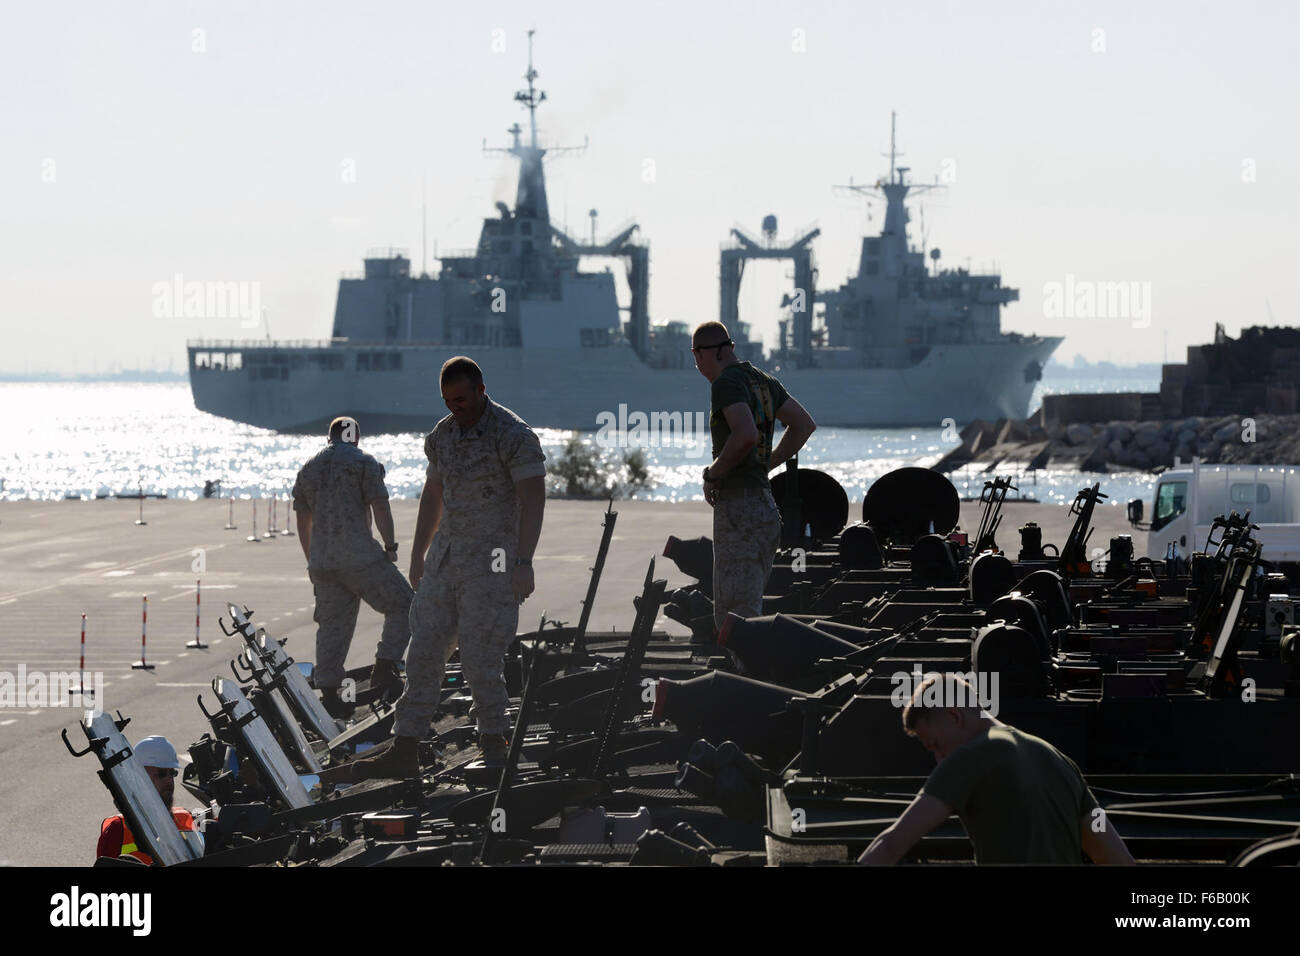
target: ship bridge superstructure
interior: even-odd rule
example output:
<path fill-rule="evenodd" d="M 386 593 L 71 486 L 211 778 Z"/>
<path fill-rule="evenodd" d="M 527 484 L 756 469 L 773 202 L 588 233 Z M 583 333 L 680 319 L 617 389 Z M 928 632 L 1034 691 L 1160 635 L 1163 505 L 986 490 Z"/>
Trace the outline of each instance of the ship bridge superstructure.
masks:
<path fill-rule="evenodd" d="M 499 148 L 483 146 L 485 153 L 507 153 L 519 162 L 515 207 L 497 202 L 498 217 L 484 219 L 477 248 L 469 253 L 442 257 L 440 279 L 444 280 L 449 334 L 458 338 L 486 336 L 485 340 L 512 347 L 562 343 L 571 338 L 588 347 L 630 346 L 638 357 L 644 357 L 648 328 L 648 247 L 632 239 L 637 227 L 634 223 L 603 243 L 575 241 L 550 220 L 544 164 L 548 157 L 582 151 L 587 146 L 542 146 L 536 114 L 547 95 L 537 88 L 530 30 L 526 87 L 516 92 L 514 99 L 528 111 L 527 128 L 515 123 L 508 130 L 511 145 Z M 625 309 L 618 304 L 613 278 L 609 272 L 584 272 L 580 267 L 582 258 L 612 257 L 624 260 L 632 299 Z M 630 313 L 626 325 L 621 319 L 622 310 Z"/>
<path fill-rule="evenodd" d="M 851 183 L 837 188 L 885 201 L 884 223 L 879 235 L 863 237 L 856 273 L 840 289 L 824 293 L 826 345 L 819 364 L 861 364 L 866 367 L 906 367 L 921 361 L 933 346 L 966 345 L 1001 342 L 1000 309 L 1020 296 L 1017 290 L 1004 286 L 998 273 L 976 274 L 967 269 L 939 269 L 940 250 L 929 249 L 930 267 L 925 248 L 915 248 L 909 243 L 907 199 L 943 187 L 938 183 L 917 184 L 909 181 L 910 167 L 898 165 L 896 115 L 892 114 L 888 175 L 869 185 Z"/>
<path fill-rule="evenodd" d="M 415 342 L 496 348 L 628 347 L 644 359 L 648 334 L 648 247 L 635 241 L 635 223 L 603 243 L 576 241 L 550 220 L 544 163 L 555 156 L 584 150 L 587 146 L 547 146 L 541 139 L 537 113 L 547 94 L 538 88 L 531 31 L 525 85 L 513 97 L 527 112 L 526 124 L 514 123 L 506 130 L 511 139 L 504 147 L 482 147 L 486 155 L 505 154 L 519 162 L 514 206 L 498 201 L 496 215 L 483 219 L 477 244 L 473 249 L 442 254 L 436 275 L 412 276 L 405 254 L 366 257 L 364 277 L 340 282 L 333 336 L 351 341 Z M 627 307 L 620 306 L 613 275 L 608 271 L 582 271 L 583 258 L 617 257 L 626 264 L 631 301 Z"/>

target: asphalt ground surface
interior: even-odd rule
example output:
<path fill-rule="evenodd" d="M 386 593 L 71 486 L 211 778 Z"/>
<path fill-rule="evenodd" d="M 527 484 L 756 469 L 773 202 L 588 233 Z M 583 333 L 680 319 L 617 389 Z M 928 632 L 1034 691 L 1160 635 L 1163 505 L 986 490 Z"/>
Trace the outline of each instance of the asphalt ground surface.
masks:
<path fill-rule="evenodd" d="M 222 499 L 191 502 L 145 500 L 143 526 L 136 525 L 138 501 L 122 500 L 0 503 L 0 670 L 16 680 L 22 665 L 30 675 L 77 671 L 81 613 L 87 614 L 86 670 L 103 674 L 104 707 L 132 718 L 125 732 L 130 742 L 157 732 L 168 736 L 186 761 L 185 748 L 210 728 L 195 702 L 200 693 L 212 710 L 211 678 L 230 674 L 229 662 L 243 644 L 217 628 L 227 600 L 249 606 L 271 635 L 288 638 L 287 651 L 298 660 L 314 659 L 313 595 L 297 537 L 279 536 L 250 544 L 252 502 L 235 502 L 235 530 L 225 530 L 229 505 Z M 84 866 L 91 864 L 102 818 L 116 813 L 93 754 L 74 760 L 58 737 L 63 728 L 79 750 L 86 740 L 65 697 L 44 703 L 16 697 L 0 707 L 0 865 Z M 660 554 L 668 534 L 689 538 L 711 534 L 710 508 L 704 503 L 614 502 L 619 517 L 589 627 L 628 630 L 650 557 Z M 534 630 L 541 616 L 576 624 L 600 537 L 605 502 L 550 500 L 535 563 L 537 591 L 520 609 L 520 631 Z M 1020 541 L 1014 529 L 1029 520 L 1041 525 L 1045 542 L 1062 543 L 1072 523 L 1065 507 L 1012 502 L 1004 507 L 999 544 L 1014 556 Z M 371 662 L 383 619 L 363 604 L 347 666 L 362 666 Z M 1129 532 L 1121 507 L 1099 507 L 1091 545 L 1105 547 L 1111 535 Z M 392 502 L 404 571 L 418 502 Z M 154 670 L 132 670 L 141 657 L 141 595 L 148 595 L 147 660 Z M 185 648 L 195 636 L 195 579 L 202 580 L 201 630 L 207 651 Z M 661 556 L 655 571 L 672 589 L 692 582 Z M 979 521 L 979 504 L 963 503 L 961 527 L 973 532 Z M 267 531 L 266 501 L 257 504 L 258 535 Z M 175 803 L 188 807 L 197 801 L 177 783 Z M 681 626 L 663 617 L 655 626 L 673 633 L 685 633 Z M 278 527 L 286 524 L 286 502 L 278 503 Z M 203 573 L 192 570 L 202 557 Z M 1139 555 L 1146 543 L 1134 539 Z"/>

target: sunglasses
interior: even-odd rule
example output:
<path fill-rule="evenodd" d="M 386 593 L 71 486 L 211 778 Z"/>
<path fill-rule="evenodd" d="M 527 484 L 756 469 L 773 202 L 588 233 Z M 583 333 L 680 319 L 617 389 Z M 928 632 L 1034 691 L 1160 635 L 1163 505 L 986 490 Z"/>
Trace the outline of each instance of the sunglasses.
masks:
<path fill-rule="evenodd" d="M 719 350 L 724 347 L 735 345 L 732 340 L 728 339 L 723 342 L 700 347 L 692 347 L 691 351 L 697 354 L 704 350 L 717 348 Z M 720 350 L 718 354 L 720 355 Z"/>

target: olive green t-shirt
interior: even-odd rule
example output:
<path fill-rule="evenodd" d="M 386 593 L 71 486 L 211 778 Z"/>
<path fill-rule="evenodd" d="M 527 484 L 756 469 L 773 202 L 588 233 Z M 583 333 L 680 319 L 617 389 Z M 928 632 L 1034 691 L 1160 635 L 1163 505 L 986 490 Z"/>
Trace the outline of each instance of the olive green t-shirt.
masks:
<path fill-rule="evenodd" d="M 1074 864 L 1082 862 L 1080 820 L 1098 805 L 1076 765 L 1047 741 L 1009 726 L 993 726 L 986 733 L 956 749 L 938 764 L 921 789 L 954 809 L 972 841 L 977 863 Z"/>
<path fill-rule="evenodd" d="M 777 379 L 757 369 L 750 362 L 738 362 L 724 368 L 711 387 L 711 411 L 710 426 L 714 458 L 719 455 L 731 432 L 723 410 L 736 403 L 744 403 L 751 409 L 760 439 L 743 460 L 722 478 L 722 487 L 770 487 L 768 477 L 776 415 L 789 394 Z"/>

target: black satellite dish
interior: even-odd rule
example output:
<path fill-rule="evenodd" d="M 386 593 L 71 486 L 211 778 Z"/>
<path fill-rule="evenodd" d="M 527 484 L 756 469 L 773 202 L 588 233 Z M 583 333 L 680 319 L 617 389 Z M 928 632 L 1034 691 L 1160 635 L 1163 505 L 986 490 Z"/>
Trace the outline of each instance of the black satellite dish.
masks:
<path fill-rule="evenodd" d="M 835 536 L 844 528 L 848 520 L 849 508 L 848 496 L 838 481 L 826 473 L 813 469 L 799 468 L 797 474 L 802 523 L 810 526 L 811 536 L 817 540 L 826 540 Z M 770 479 L 773 496 L 782 514 L 783 522 L 787 520 L 784 510 L 789 470 L 783 470 Z M 798 530 L 802 533 L 802 524 Z"/>
<path fill-rule="evenodd" d="M 927 533 L 946 535 L 957 525 L 960 509 L 959 495 L 952 483 L 942 474 L 926 468 L 906 467 L 888 473 L 875 481 L 869 488 L 863 504 L 863 518 L 878 534 L 896 544 L 909 544 Z"/>

